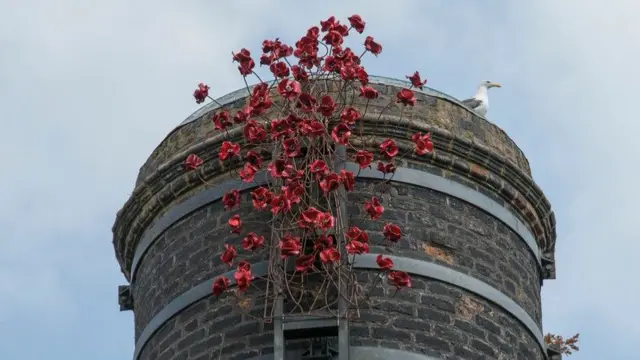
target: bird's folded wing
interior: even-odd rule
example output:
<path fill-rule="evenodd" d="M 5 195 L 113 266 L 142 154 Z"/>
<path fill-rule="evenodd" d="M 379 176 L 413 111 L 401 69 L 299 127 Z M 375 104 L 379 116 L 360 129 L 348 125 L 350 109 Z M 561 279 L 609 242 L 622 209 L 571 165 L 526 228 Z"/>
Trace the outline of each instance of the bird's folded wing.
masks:
<path fill-rule="evenodd" d="M 482 104 L 482 101 L 474 98 L 469 98 L 471 99 L 466 99 L 461 101 L 461 103 L 473 109 L 477 108 L 478 107 Z"/>

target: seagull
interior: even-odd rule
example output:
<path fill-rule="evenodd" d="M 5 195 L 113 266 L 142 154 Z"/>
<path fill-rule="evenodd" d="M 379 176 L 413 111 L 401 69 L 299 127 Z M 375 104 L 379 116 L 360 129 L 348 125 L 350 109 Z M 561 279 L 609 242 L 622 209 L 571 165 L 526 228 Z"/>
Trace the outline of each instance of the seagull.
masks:
<path fill-rule="evenodd" d="M 467 106 L 483 117 L 487 115 L 489 105 L 487 92 L 489 88 L 496 87 L 500 89 L 501 85 L 487 80 L 488 81 L 482 81 L 479 86 L 476 94 L 472 98 L 461 101 L 461 103 Z"/>

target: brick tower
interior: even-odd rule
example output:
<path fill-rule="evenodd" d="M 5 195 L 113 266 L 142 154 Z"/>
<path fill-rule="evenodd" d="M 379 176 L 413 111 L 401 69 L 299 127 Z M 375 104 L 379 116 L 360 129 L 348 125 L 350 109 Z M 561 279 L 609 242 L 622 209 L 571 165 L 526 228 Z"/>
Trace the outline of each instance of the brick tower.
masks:
<path fill-rule="evenodd" d="M 422 161 L 404 161 L 388 186 L 390 196 L 383 197 L 386 218 L 402 225 L 405 235 L 391 256 L 397 268 L 412 275 L 412 287 L 393 294 L 393 289 L 380 288 L 370 296 L 380 299 L 376 306 L 362 307 L 358 318 L 286 318 L 276 306 L 274 322 L 266 323 L 259 318 L 264 311 L 257 302 L 245 304 L 232 303 L 229 297 L 211 296 L 212 279 L 229 271 L 219 259 L 224 243 L 235 241 L 225 225 L 220 188 L 240 188 L 245 196 L 250 187 L 236 180 L 221 178 L 217 168 L 205 169 L 201 176 L 220 187 L 206 187 L 194 173 L 185 173 L 180 166 L 185 157 L 196 148 L 203 158 L 213 158 L 223 138 L 212 132 L 210 117 L 216 106 L 212 103 L 198 110 L 165 138 L 141 168 L 133 194 L 118 214 L 113 230 L 115 252 L 129 285 L 119 287 L 120 309 L 135 311 L 135 360 L 274 359 L 406 360 L 451 359 L 554 359 L 558 356 L 548 351 L 543 341 L 540 292 L 543 279 L 554 279 L 555 218 L 548 200 L 532 179 L 528 161 L 518 147 L 500 128 L 473 113 L 453 98 L 429 88 L 416 93 L 418 100 L 411 118 L 431 130 L 436 151 Z M 381 98 L 368 104 L 374 113 L 407 83 L 387 78 L 370 77 Z M 361 280 L 374 282 L 375 256 L 385 249 L 372 247 L 370 254 L 360 256 L 354 265 Z M 380 180 L 380 172 L 366 169 L 358 174 L 354 196 L 371 196 L 371 185 Z M 247 92 L 243 89 L 221 98 L 219 102 L 236 110 L 245 105 Z M 372 135 L 381 130 L 379 117 L 364 117 L 364 130 Z M 250 226 L 264 233 L 267 213 L 253 216 Z M 264 257 L 252 259 L 254 275 L 265 275 Z M 381 231 L 354 220 L 356 224 L 374 236 Z M 362 211 L 348 203 L 347 213 Z M 408 138 L 406 133 L 391 133 L 399 139 Z"/>

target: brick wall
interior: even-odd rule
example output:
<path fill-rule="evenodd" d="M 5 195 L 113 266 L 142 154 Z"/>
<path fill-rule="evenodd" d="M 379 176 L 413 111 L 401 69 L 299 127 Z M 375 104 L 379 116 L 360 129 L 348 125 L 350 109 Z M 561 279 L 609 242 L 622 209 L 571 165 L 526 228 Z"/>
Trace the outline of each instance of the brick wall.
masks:
<path fill-rule="evenodd" d="M 397 348 L 445 359 L 543 359 L 542 354 L 535 340 L 521 324 L 500 308 L 466 291 L 444 283 L 413 276 L 412 281 L 412 288 L 395 293 L 395 289 L 386 286 L 377 288 L 372 300 L 375 304 L 369 309 L 361 310 L 361 319 L 351 322 L 351 344 Z M 362 273 L 362 280 L 372 279 L 376 273 Z"/>
<path fill-rule="evenodd" d="M 238 253 L 238 259 L 247 259 L 251 264 L 266 259 L 268 254 L 264 249 L 251 253 L 243 251 L 241 245 L 242 236 L 230 233 L 227 221 L 234 213 L 241 213 L 245 229 L 264 236 L 272 231 L 266 225 L 269 213 L 253 211 L 249 191 L 244 191 L 242 195 L 241 207 L 230 211 L 225 211 L 220 200 L 193 213 L 169 228 L 161 235 L 142 258 L 132 289 L 132 293 L 136 303 L 135 320 L 135 328 L 136 340 L 150 319 L 172 300 L 184 292 L 204 281 L 230 270 L 228 266 L 221 262 L 220 255 L 223 251 L 225 243 L 236 246 Z"/>
<path fill-rule="evenodd" d="M 355 192 L 350 194 L 349 213 L 351 217 L 350 223 L 368 231 L 371 242 L 385 244 L 382 229 L 384 223 L 391 222 L 401 225 L 404 234 L 393 254 L 433 262 L 450 267 L 488 283 L 514 300 L 540 324 L 541 320 L 540 301 L 540 275 L 536 261 L 523 240 L 500 221 L 476 207 L 465 202 L 432 190 L 403 184 L 395 184 L 384 190 L 391 195 L 382 195 L 385 211 L 378 221 L 364 220 L 363 201 L 380 192 L 379 183 L 359 181 Z M 386 250 L 381 247 L 372 247 L 370 251 L 380 253 Z M 443 244 L 454 249 L 437 246 Z"/>
<path fill-rule="evenodd" d="M 368 230 L 371 242 L 380 242 L 382 224 L 389 220 L 403 225 L 404 236 L 394 254 L 439 263 L 475 277 L 497 288 L 515 301 L 540 323 L 540 280 L 535 261 L 523 241 L 503 224 L 472 205 L 434 191 L 403 184 L 395 184 L 385 191 L 393 196 L 382 198 L 386 210 L 379 222 L 360 221 L 362 199 L 371 197 L 376 183 L 360 180 L 350 198 L 359 205 L 349 205 L 350 223 Z M 389 302 L 362 314 L 364 321 L 377 320 L 369 325 L 357 321 L 353 327 L 353 343 L 382 346 L 423 352 L 423 346 L 435 347 L 440 351 L 462 356 L 470 351 L 513 354 L 515 339 L 531 352 L 531 359 L 537 359 L 536 346 L 526 329 L 498 308 L 460 290 L 432 281 L 414 281 L 414 289 L 402 291 L 391 299 L 379 298 Z M 227 271 L 228 267 L 220 262 L 219 256 L 225 241 L 239 246 L 240 236 L 229 233 L 226 221 L 234 212 L 224 211 L 219 201 L 204 208 L 169 228 L 149 250 L 142 260 L 134 285 L 136 338 L 152 317 L 177 296 L 205 280 Z M 226 330 L 236 335 L 243 328 L 252 336 L 246 340 L 226 343 L 222 348 L 255 353 L 262 350 L 272 339 L 256 332 L 259 321 L 231 310 L 227 300 L 210 299 L 201 302 L 162 328 L 175 326 L 171 331 L 162 329 L 147 346 L 141 359 L 151 359 L 168 349 L 176 356 L 167 359 L 181 359 L 182 353 L 190 352 L 193 359 L 200 348 L 200 340 L 187 347 L 188 339 L 218 339 Z M 456 305 L 464 294 L 482 307 L 482 312 L 468 320 L 456 314 Z M 266 234 L 263 214 L 253 212 L 251 217 L 245 216 L 245 230 Z M 445 243 L 455 249 L 442 253 L 430 251 L 429 244 Z M 162 340 L 164 332 L 180 333 L 166 337 L 175 340 L 175 344 Z M 266 258 L 263 252 L 255 255 L 251 262 Z M 383 247 L 372 247 L 372 252 L 385 252 Z M 244 207 L 251 206 L 245 193 Z M 253 337 L 267 341 L 259 344 Z"/>
<path fill-rule="evenodd" d="M 398 349 L 430 355 L 445 359 L 473 360 L 500 359 L 538 360 L 544 358 L 534 339 L 523 326 L 500 308 L 464 290 L 436 281 L 414 277 L 411 288 L 398 293 L 386 286 L 378 286 L 372 293 L 371 304 L 360 309 L 360 318 L 351 321 L 350 342 L 352 346 L 371 346 Z M 250 312 L 246 313 L 234 306 L 233 295 L 225 294 L 218 298 L 203 299 L 163 325 L 147 344 L 140 356 L 140 360 L 204 360 L 215 359 L 222 353 L 222 359 L 249 359 L 254 356 L 273 353 L 273 325 L 255 319 L 264 311 L 260 303 Z M 376 273 L 360 272 L 359 279 L 372 281 Z"/>

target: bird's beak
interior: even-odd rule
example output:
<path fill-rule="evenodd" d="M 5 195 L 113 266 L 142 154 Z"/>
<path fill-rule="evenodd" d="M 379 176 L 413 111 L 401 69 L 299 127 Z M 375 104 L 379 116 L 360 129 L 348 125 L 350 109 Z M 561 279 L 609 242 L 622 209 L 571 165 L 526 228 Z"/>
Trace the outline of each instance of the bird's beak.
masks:
<path fill-rule="evenodd" d="M 500 87 L 502 86 L 498 83 L 493 83 L 493 81 L 490 85 L 490 87 L 502 88 Z"/>

